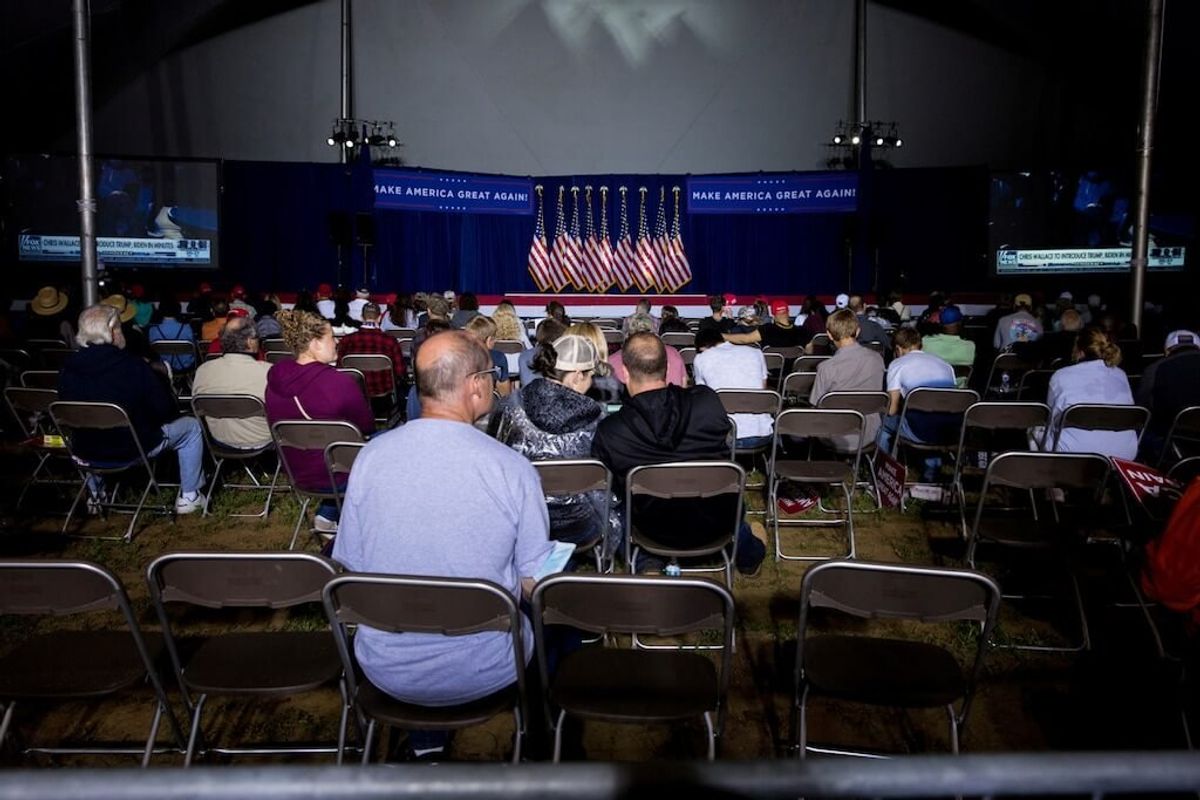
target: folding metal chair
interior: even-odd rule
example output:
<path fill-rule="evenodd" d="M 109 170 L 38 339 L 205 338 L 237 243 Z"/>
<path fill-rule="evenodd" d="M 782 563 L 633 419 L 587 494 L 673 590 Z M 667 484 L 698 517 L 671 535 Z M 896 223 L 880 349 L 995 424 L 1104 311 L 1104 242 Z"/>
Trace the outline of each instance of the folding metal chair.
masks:
<path fill-rule="evenodd" d="M 812 354 L 827 357 L 832 355 L 833 344 L 828 334 L 823 333 L 819 333 L 814 335 L 810 343 L 809 347 Z"/>
<path fill-rule="evenodd" d="M 707 760 L 715 759 L 717 741 L 723 730 L 732 657 L 735 610 L 733 598 L 728 589 L 710 581 L 675 577 L 559 574 L 545 578 L 536 585 L 532 598 L 535 643 L 547 714 L 555 735 L 553 762 L 561 758 L 563 724 L 568 714 L 581 719 L 636 724 L 669 723 L 702 717 L 707 731 Z M 551 677 L 548 668 L 545 625 L 566 625 L 599 635 L 605 643 L 611 634 L 675 636 L 706 630 L 720 630 L 722 639 L 719 662 L 694 650 L 653 651 L 596 645 L 581 648 L 565 656 Z"/>
<path fill-rule="evenodd" d="M 1027 449 L 1032 431 L 1049 425 L 1050 409 L 1041 403 L 1007 402 L 979 402 L 971 405 L 964 414 L 954 466 L 953 487 L 959 507 L 962 536 L 965 541 L 969 534 L 966 507 L 966 494 L 963 476 L 969 472 L 982 475 L 982 470 L 973 470 L 967 460 L 967 451 L 977 451 L 985 454 L 989 462 L 996 454 L 1016 449 Z"/>
<path fill-rule="evenodd" d="M 758 414 L 769 415 L 773 420 L 779 413 L 782 403 L 781 395 L 776 391 L 768 389 L 719 389 L 717 394 L 727 414 L 731 416 L 737 414 Z M 735 447 L 735 456 L 751 457 L 752 464 L 754 456 L 765 455 L 770 449 L 769 442 L 753 447 Z"/>
<path fill-rule="evenodd" d="M 526 706 L 525 664 L 521 614 L 513 596 L 501 586 L 486 580 L 371 574 L 347 574 L 328 581 L 323 592 L 325 608 L 343 666 L 348 691 L 339 740 L 338 764 L 343 761 L 346 722 L 352 710 L 360 725 L 366 721 L 362 765 L 369 763 L 378 724 L 409 730 L 453 730 L 481 724 L 499 714 L 511 711 L 515 724 L 512 762 L 519 763 L 525 734 Z M 399 701 L 374 685 L 362 672 L 355 659 L 350 626 L 366 627 L 393 634 L 410 633 L 433 634 L 456 637 L 491 631 L 508 634 L 512 640 L 514 684 L 484 698 L 453 706 L 425 706 Z M 463 648 L 470 648 L 469 639 L 462 642 Z"/>
<path fill-rule="evenodd" d="M 27 388 L 57 390 L 60 372 L 56 370 L 26 370 L 20 374 L 20 385 Z"/>
<path fill-rule="evenodd" d="M 29 350 L 17 347 L 0 347 L 0 361 L 7 365 L 13 371 L 19 373 L 28 370 L 33 364 L 33 359 Z"/>
<path fill-rule="evenodd" d="M 1009 452 L 997 457 L 988 465 L 967 544 L 966 556 L 969 565 L 974 569 L 979 545 L 985 542 L 1029 552 L 1054 550 L 1061 556 L 1072 585 L 1072 591 L 1081 631 L 1080 644 L 1068 646 L 1027 645 L 1005 645 L 1011 648 L 1044 652 L 1071 652 L 1090 649 L 1090 635 L 1078 580 L 1067 553 L 1070 535 L 1080 530 L 1062 519 L 1059 501 L 1050 500 L 1051 519 L 1043 519 L 1034 498 L 1034 492 L 1040 490 L 1080 490 L 1088 493 L 1091 509 L 1097 506 L 1111 473 L 1111 465 L 1107 458 L 1096 454 L 1069 453 Z M 1020 518 L 985 516 L 989 494 L 998 486 L 1028 493 L 1031 501 L 1029 516 Z M 1023 599 L 1028 596 L 1006 594 L 1005 599 Z"/>
<path fill-rule="evenodd" d="M 829 391 L 818 400 L 817 408 L 830 409 L 851 409 L 863 414 L 864 420 L 874 415 L 880 418 L 887 414 L 890 404 L 890 398 L 887 392 L 879 391 Z M 875 469 L 875 455 L 877 451 L 877 441 L 871 440 L 861 442 L 861 453 L 867 460 L 869 481 L 856 480 L 856 487 L 866 486 L 871 488 L 877 508 L 882 508 L 882 501 L 876 480 Z"/>
<path fill-rule="evenodd" d="M 49 406 L 57 400 L 57 391 L 53 389 L 9 387 L 3 391 L 11 415 L 17 423 L 22 439 L 18 447 L 34 457 L 37 462 L 24 483 L 13 510 L 19 510 L 28 491 L 34 486 L 79 486 L 77 472 L 65 447 L 49 446 L 40 440 L 44 436 L 57 434 L 49 414 Z M 60 461 L 76 475 L 76 479 L 65 479 L 61 477 L 43 477 L 43 471 L 48 472 L 56 461 Z"/>
<path fill-rule="evenodd" d="M 198 607 L 218 611 L 237 609 L 285 610 L 321 602 L 324 584 L 339 573 L 335 563 L 320 556 L 303 553 L 203 553 L 185 552 L 164 554 L 152 561 L 147 570 L 147 583 L 178 684 L 191 719 L 183 766 L 190 766 L 199 750 L 229 755 L 295 753 L 301 754 L 340 753 L 340 745 L 276 746 L 264 743 L 249 747 L 205 747 L 201 720 L 209 696 L 258 697 L 285 697 L 336 683 L 341 693 L 345 710 L 346 687 L 341 679 L 342 665 L 334 641 L 325 630 L 291 631 L 287 630 L 257 631 L 224 630 L 204 635 L 198 642 L 191 632 L 186 650 L 178 643 L 180 616 L 169 609 Z"/>
<path fill-rule="evenodd" d="M 763 352 L 763 359 L 768 374 L 767 381 L 768 385 L 777 387 L 781 386 L 783 378 L 786 372 L 785 367 L 785 359 L 782 354 L 775 352 Z"/>
<path fill-rule="evenodd" d="M 282 420 L 272 424 L 271 430 L 280 459 L 288 476 L 292 492 L 300 506 L 289 547 L 289 551 L 295 548 L 301 526 L 313 500 L 336 500 L 338 494 L 332 485 L 325 487 L 302 487 L 297 484 L 290 461 L 289 451 L 316 451 L 324 458 L 325 447 L 336 442 L 363 442 L 364 438 L 356 426 L 346 421 L 296 420 Z"/>
<path fill-rule="evenodd" d="M 833 356 L 827 355 L 802 355 L 795 360 L 792 369 L 792 373 L 805 372 L 815 373 L 822 362 L 829 360 Z"/>
<path fill-rule="evenodd" d="M 264 359 L 269 363 L 273 365 L 285 361 L 294 360 L 295 356 L 290 350 L 282 351 L 269 350 L 264 353 Z"/>
<path fill-rule="evenodd" d="M 339 359 L 339 371 L 357 371 L 362 378 L 363 391 L 374 410 L 386 401 L 387 414 L 374 417 L 377 423 L 386 423 L 396 411 L 399 401 L 399 394 L 394 371 L 394 364 L 390 356 L 383 354 L 347 354 Z M 367 387 L 366 374 L 385 374 L 387 378 L 387 391 L 376 394 L 370 394 Z"/>
<path fill-rule="evenodd" d="M 369 403 L 370 399 L 367 388 L 365 376 L 362 370 L 356 368 L 338 367 L 337 371 L 342 374 L 346 375 L 352 379 L 358 386 L 363 396 Z"/>
<path fill-rule="evenodd" d="M 200 353 L 195 342 L 190 340 L 164 340 L 155 341 L 150 343 L 150 348 L 170 369 L 172 384 L 178 397 L 190 393 L 192 380 L 196 368 L 201 362 Z M 174 368 L 175 358 L 191 357 L 193 366 L 183 369 Z"/>
<path fill-rule="evenodd" d="M 165 715 L 177 749 L 183 750 L 184 738 L 155 666 L 163 644 L 161 637 L 142 634 L 127 594 L 119 580 L 103 566 L 85 561 L 51 560 L 1 560 L 0 565 L 0 615 L 78 617 L 92 623 L 76 630 L 58 629 L 34 635 L 12 646 L 0 660 L 0 700 L 5 710 L 0 725 L 0 746 L 4 743 L 12 725 L 17 705 L 26 701 L 36 704 L 51 700 L 100 700 L 149 683 L 156 707 L 143 745 L 136 747 L 102 744 L 79 746 L 30 747 L 24 751 L 57 754 L 140 754 L 143 768 L 148 765 L 155 748 L 160 722 Z M 6 638 L 10 644 L 19 630 L 30 626 L 6 627 Z M 116 612 L 124 630 L 114 629 L 111 614 Z M 102 619 L 89 619 L 92 614 L 102 615 Z"/>
<path fill-rule="evenodd" d="M 1048 369 L 1030 369 L 1021 374 L 1015 399 L 1020 402 L 1033 402 L 1044 403 L 1048 400 L 1049 383 L 1056 370 Z"/>
<path fill-rule="evenodd" d="M 607 552 L 609 535 L 612 499 L 612 475 L 606 466 L 597 459 L 564 459 L 532 462 L 540 478 L 543 492 L 547 499 L 603 491 L 604 502 L 601 508 L 595 510 L 602 515 L 599 530 L 591 540 L 576 545 L 576 554 L 592 552 L 598 572 L 612 572 L 616 554 Z M 551 530 L 551 539 L 555 532 Z"/>
<path fill-rule="evenodd" d="M 1030 363 L 1015 353 L 1000 353 L 995 358 L 989 372 L 985 392 L 986 399 L 1006 400 L 1014 391 L 1025 372 L 1034 369 L 1036 365 Z M 1008 382 L 1004 380 L 1004 375 L 1008 375 Z"/>
<path fill-rule="evenodd" d="M 852 497 L 860 465 L 866 420 L 861 412 L 851 409 L 785 409 L 777 417 L 770 464 L 768 508 L 772 520 L 775 545 L 775 560 L 819 561 L 828 560 L 834 556 L 813 556 L 788 554 L 783 551 L 780 535 L 780 525 L 808 527 L 846 526 L 848 550 L 847 557 L 854 558 L 856 554 Z M 778 506 L 780 486 L 788 482 L 806 486 L 841 487 L 845 502 L 845 513 L 813 519 L 781 521 Z M 835 437 L 857 437 L 858 444 L 849 463 L 842 459 L 811 460 L 813 440 Z M 810 460 L 784 458 L 781 448 L 782 437 L 808 440 Z"/>
<path fill-rule="evenodd" d="M 618 320 L 609 318 L 593 318 L 591 322 L 598 328 L 603 329 L 619 329 L 620 325 Z"/>
<path fill-rule="evenodd" d="M 690 566 L 681 569 L 682 573 L 723 572 L 727 586 L 733 586 L 733 566 L 736 558 L 737 534 L 743 519 L 745 472 L 741 466 L 731 461 L 689 461 L 634 467 L 626 476 L 626 542 L 625 557 L 630 573 L 635 573 L 637 556 L 643 550 L 654 555 L 672 559 L 701 559 L 719 554 L 724 564 L 716 567 Z M 669 532 L 639 526 L 638 511 L 642 498 L 664 501 L 686 501 L 693 512 L 697 502 L 703 500 L 712 505 L 724 498 L 727 508 L 715 509 L 708 517 L 713 523 L 711 530 L 681 532 L 689 542 L 675 546 L 663 540 L 662 535 Z M 732 512 L 732 520 L 720 520 L 727 510 Z M 669 533 L 681 533 L 678 529 Z"/>
<path fill-rule="evenodd" d="M 328 444 L 324 449 L 324 458 L 332 489 L 335 503 L 340 517 L 344 495 L 343 487 L 348 479 L 354 462 L 366 444 L 360 441 L 341 441 Z"/>
<path fill-rule="evenodd" d="M 603 328 L 601 330 L 607 344 L 610 345 L 610 350 L 612 345 L 619 345 L 623 344 L 625 336 L 620 330 Z"/>
<path fill-rule="evenodd" d="M 174 520 L 174 504 L 147 507 L 146 502 L 151 492 L 159 493 L 162 489 L 172 485 L 159 482 L 155 474 L 155 462 L 147 454 L 125 410 L 114 403 L 71 401 L 60 401 L 51 402 L 49 412 L 56 427 L 63 434 L 68 451 L 81 475 L 82 484 L 68 512 L 63 531 L 67 531 L 75 511 L 88 489 L 88 475 L 103 476 L 120 474 L 140 467 L 146 471 L 147 481 L 136 504 L 115 502 L 120 485 L 113 486 L 109 497 L 95 499 L 101 509 L 111 509 L 120 513 L 132 513 L 130 522 L 122 539 L 127 542 L 132 541 L 138 518 L 144 508 L 168 515 Z M 87 459 L 75 451 L 76 434 L 84 431 L 125 431 L 137 454 L 135 458 L 111 461 Z M 158 455 L 170 451 L 165 448 Z"/>
<path fill-rule="evenodd" d="M 665 345 L 674 347 L 678 349 L 682 348 L 695 346 L 695 333 L 673 332 L 666 332 L 661 335 L 661 339 Z"/>
<path fill-rule="evenodd" d="M 494 349 L 498 352 L 507 355 L 518 355 L 528 349 L 528 345 L 520 341 L 512 340 L 495 340 Z"/>
<path fill-rule="evenodd" d="M 61 370 L 66 361 L 76 352 L 63 346 L 58 348 L 49 348 L 40 350 L 38 356 L 43 369 L 57 371 Z"/>
<path fill-rule="evenodd" d="M 1066 409 L 1059 419 L 1054 431 L 1053 449 L 1057 452 L 1063 430 L 1069 428 L 1093 431 L 1134 431 L 1139 443 L 1150 420 L 1150 411 L 1144 407 L 1132 405 L 1098 404 L 1074 404 Z"/>
<path fill-rule="evenodd" d="M 952 366 L 959 388 L 965 388 L 969 383 L 973 373 L 973 365 L 969 364 L 954 364 Z"/>
<path fill-rule="evenodd" d="M 213 459 L 215 466 L 206 497 L 204 515 L 208 516 L 209 508 L 226 460 L 239 462 L 250 480 L 249 484 L 224 482 L 223 486 L 230 489 L 252 491 L 266 490 L 267 494 L 262 510 L 254 514 L 229 514 L 233 517 L 268 517 L 281 466 L 277 457 L 270 484 L 264 484 L 248 465 L 274 451 L 275 447 L 273 439 L 260 447 L 244 448 L 227 445 L 214 436 L 210 427 L 212 420 L 242 420 L 261 419 L 266 423 L 265 407 L 262 399 L 251 395 L 227 395 L 203 394 L 191 397 L 191 406 L 194 415 L 200 422 L 209 453 Z"/>
<path fill-rule="evenodd" d="M 784 401 L 788 406 L 807 405 L 817 376 L 816 371 L 807 371 L 803 372 L 793 372 L 785 377 L 781 388 L 781 392 Z"/>
<path fill-rule="evenodd" d="M 980 401 L 979 395 L 974 390 L 943 388 L 918 388 L 909 392 L 904 401 L 899 426 L 892 441 L 892 455 L 899 459 L 900 449 L 904 448 L 926 454 L 939 453 L 953 458 L 957 455 L 958 436 L 953 435 L 961 431 L 961 417 L 971 405 Z M 914 414 L 923 415 L 936 415 L 945 431 L 945 439 L 933 442 L 925 442 L 912 439 L 902 433 Z M 948 423 L 951 416 L 959 417 L 952 426 Z"/>
<path fill-rule="evenodd" d="M 948 716 L 951 750 L 957 755 L 984 658 L 1000 606 L 1000 589 L 989 576 L 971 570 L 853 561 L 833 561 L 811 567 L 802 580 L 798 624 L 792 728 L 793 746 L 802 760 L 810 752 L 844 755 L 869 755 L 842 749 L 810 746 L 807 713 L 810 700 L 819 697 L 897 708 L 945 708 Z M 895 638 L 890 625 L 885 636 L 828 634 L 811 634 L 812 609 L 827 609 L 864 620 L 894 619 L 931 624 L 945 624 L 965 621 L 979 625 L 973 661 L 964 664 L 948 649 L 917 638 Z"/>
<path fill-rule="evenodd" d="M 281 352 L 289 355 L 293 355 L 291 347 L 287 344 L 285 340 L 281 338 L 269 338 L 263 340 L 261 344 L 264 353 Z"/>
<path fill-rule="evenodd" d="M 1200 475 L 1200 456 L 1193 456 L 1182 460 L 1173 465 L 1168 472 L 1168 477 L 1186 485 Z"/>

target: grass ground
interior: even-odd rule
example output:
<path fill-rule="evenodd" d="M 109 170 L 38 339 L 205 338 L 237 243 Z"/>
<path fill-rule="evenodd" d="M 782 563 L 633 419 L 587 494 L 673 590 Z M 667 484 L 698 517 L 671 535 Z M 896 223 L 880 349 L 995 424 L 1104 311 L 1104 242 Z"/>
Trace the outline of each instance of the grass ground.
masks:
<path fill-rule="evenodd" d="M 962 748 L 968 752 L 1181 747 L 1174 680 L 1156 661 L 1146 627 L 1135 609 L 1119 609 L 1094 601 L 1089 607 L 1096 647 L 1086 654 L 1042 655 L 997 648 L 989 652 Z M 62 517 L 7 512 L 0 521 L 0 557 L 74 557 L 103 563 L 125 583 L 143 626 L 157 628 L 145 587 L 144 568 L 157 554 L 179 550 L 279 550 L 287 547 L 298 506 L 289 496 L 278 495 L 268 520 L 231 518 L 229 511 L 254 511 L 256 497 L 223 494 L 214 498 L 213 515 L 168 520 L 148 517 L 132 543 L 60 536 Z M 798 594 L 804 563 L 775 561 L 769 558 L 756 578 L 737 577 L 735 587 L 738 610 L 737 645 L 721 757 L 735 759 L 782 757 L 788 740 Z M 962 550 L 957 515 L 946 515 L 918 502 L 904 511 L 877 511 L 864 499 L 857 503 L 856 525 L 859 558 L 890 562 L 962 565 Z M 812 740 L 890 752 L 946 751 L 949 743 L 942 709 L 901 711 L 822 701 L 810 715 Z M 339 708 L 338 694 L 332 689 L 265 702 L 213 704 L 206 729 L 209 740 L 326 740 L 334 738 Z M 150 709 L 143 698 L 136 701 L 61 705 L 44 715 L 18 714 L 18 731 L 26 740 L 136 738 L 145 728 Z M 588 725 L 583 739 L 589 759 L 693 758 L 703 753 L 700 727 L 682 728 Z M 1043 643 L 1065 640 L 1076 633 L 1070 615 L 1035 616 L 1025 607 L 1005 610 L 996 641 L 1003 643 Z M 455 759 L 497 759 L 508 751 L 512 723 L 501 718 L 458 735 L 454 743 Z M 788 528 L 784 534 L 789 547 L 836 555 L 845 544 L 841 531 Z M 975 631 L 963 626 L 943 626 L 919 634 L 965 657 L 973 652 Z M 244 615 L 234 623 L 247 628 L 270 626 L 321 629 L 325 624 L 318 613 L 298 617 Z M 1119 573 L 1106 569 L 1085 569 L 1088 597 L 1108 597 L 1121 589 Z M 127 518 L 117 516 L 107 519 L 87 518 L 76 532 L 90 536 L 121 534 Z M 31 629 L 27 620 L 0 619 L 0 646 L 8 647 Z M 62 501 L 37 494 L 26 507 L 48 509 Z M 14 494 L 16 461 L 5 457 L 8 495 Z M 36 624 L 38 631 L 70 622 L 47 619 Z M 197 634 L 211 629 L 199 619 L 188 629 Z M 96 763 L 95 759 L 64 759 L 53 763 Z M 760 516 L 752 518 L 755 531 L 765 535 Z M 162 755 L 156 763 L 177 763 L 176 755 Z M 762 509 L 762 497 L 752 497 L 751 508 Z M 102 763 L 129 763 L 121 759 L 101 759 Z"/>

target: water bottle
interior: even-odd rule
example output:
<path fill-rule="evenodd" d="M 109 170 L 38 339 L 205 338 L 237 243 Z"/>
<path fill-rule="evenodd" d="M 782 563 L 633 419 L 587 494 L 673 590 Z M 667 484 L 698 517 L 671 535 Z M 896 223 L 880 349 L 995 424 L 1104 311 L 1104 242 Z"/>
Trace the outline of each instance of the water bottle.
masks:
<path fill-rule="evenodd" d="M 1009 372 L 1003 372 L 1001 378 L 1000 393 L 1006 395 L 1011 392 L 1010 377 Z"/>
<path fill-rule="evenodd" d="M 672 562 L 664 566 L 663 574 L 672 577 L 679 577 L 681 574 L 681 569 L 678 563 Z"/>

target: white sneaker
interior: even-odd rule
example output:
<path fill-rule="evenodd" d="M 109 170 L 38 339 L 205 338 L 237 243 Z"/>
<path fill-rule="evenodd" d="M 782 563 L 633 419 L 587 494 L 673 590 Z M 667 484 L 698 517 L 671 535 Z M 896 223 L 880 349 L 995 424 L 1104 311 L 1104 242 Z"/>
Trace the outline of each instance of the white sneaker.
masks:
<path fill-rule="evenodd" d="M 338 528 L 338 522 L 318 514 L 314 518 L 313 528 L 320 533 L 328 533 L 333 534 L 337 532 Z"/>
<path fill-rule="evenodd" d="M 181 515 L 190 514 L 203 509 L 205 505 L 205 498 L 202 493 L 196 492 L 189 498 L 187 494 L 182 494 L 177 497 L 175 504 L 175 513 Z"/>

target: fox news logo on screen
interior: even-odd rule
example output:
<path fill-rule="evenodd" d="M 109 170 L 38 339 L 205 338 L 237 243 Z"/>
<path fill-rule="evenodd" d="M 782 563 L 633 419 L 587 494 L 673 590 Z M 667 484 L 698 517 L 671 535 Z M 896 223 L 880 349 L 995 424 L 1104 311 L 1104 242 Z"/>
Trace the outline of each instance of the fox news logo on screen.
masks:
<path fill-rule="evenodd" d="M 1011 250 L 1000 250 L 998 253 L 998 263 L 1003 266 L 1015 266 L 1018 262 L 1018 255 L 1017 251 Z"/>

